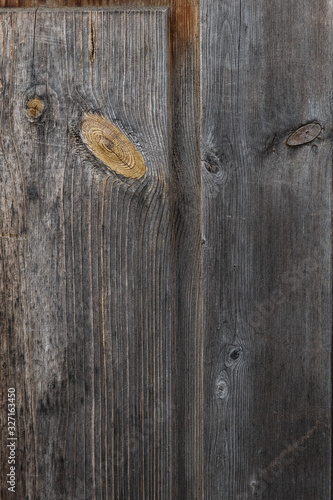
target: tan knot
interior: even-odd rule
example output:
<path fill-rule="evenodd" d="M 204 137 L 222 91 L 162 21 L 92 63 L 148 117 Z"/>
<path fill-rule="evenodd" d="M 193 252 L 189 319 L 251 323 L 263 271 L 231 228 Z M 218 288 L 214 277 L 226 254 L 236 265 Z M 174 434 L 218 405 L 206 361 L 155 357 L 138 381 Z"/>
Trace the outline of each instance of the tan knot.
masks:
<path fill-rule="evenodd" d="M 38 97 L 34 97 L 27 102 L 27 113 L 30 118 L 35 119 L 39 118 L 42 114 L 44 109 L 44 105 L 43 101 L 39 98 Z"/>
<path fill-rule="evenodd" d="M 147 170 L 143 157 L 124 133 L 106 119 L 96 114 L 85 114 L 81 124 L 81 138 L 91 152 L 110 169 L 126 177 L 139 179 L 144 175 Z"/>

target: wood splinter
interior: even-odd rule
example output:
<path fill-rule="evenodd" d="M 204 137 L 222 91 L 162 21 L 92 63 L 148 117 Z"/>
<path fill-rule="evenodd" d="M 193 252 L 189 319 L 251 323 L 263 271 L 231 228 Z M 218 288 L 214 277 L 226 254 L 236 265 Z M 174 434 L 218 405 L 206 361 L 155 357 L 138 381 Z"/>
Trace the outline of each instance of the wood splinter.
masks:
<path fill-rule="evenodd" d="M 81 138 L 91 152 L 111 170 L 128 178 L 140 179 L 147 170 L 143 157 L 124 133 L 119 130 L 118 128 L 103 117 L 95 114 L 85 114 L 81 124 Z"/>

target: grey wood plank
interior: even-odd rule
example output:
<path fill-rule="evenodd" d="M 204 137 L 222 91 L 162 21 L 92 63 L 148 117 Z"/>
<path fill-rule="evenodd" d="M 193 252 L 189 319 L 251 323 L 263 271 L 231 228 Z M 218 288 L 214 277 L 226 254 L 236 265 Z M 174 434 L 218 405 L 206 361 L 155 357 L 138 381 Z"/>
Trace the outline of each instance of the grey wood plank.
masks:
<path fill-rule="evenodd" d="M 1 351 L 3 368 L 1 389 L 4 397 L 8 386 L 17 387 L 17 497 L 29 499 L 138 498 L 171 498 L 171 432 L 171 355 L 172 351 L 170 199 L 168 14 L 165 8 L 127 11 L 62 11 L 42 10 L 1 12 L 1 114 L 1 252 L 2 294 Z M 90 128 L 92 140 L 111 158 L 109 166 L 93 153 L 84 141 L 81 129 L 82 119 L 100 115 L 119 130 L 119 137 L 109 136 L 104 127 Z M 144 159 L 147 172 L 140 177 L 127 176 L 134 153 L 128 149 L 128 140 Z M 6 409 L 2 407 L 1 465 L 6 470 Z M 118 157 L 125 170 L 117 174 L 111 167 Z M 1 499 L 10 498 L 6 485 L 1 482 Z"/>
<path fill-rule="evenodd" d="M 204 434 L 205 478 L 204 497 L 208 499 L 244 500 L 249 498 L 303 500 L 331 499 L 330 473 L 331 457 L 331 298 L 332 72 L 332 3 L 326 0 L 316 2 L 212 1 L 201 2 L 202 50 L 202 213 L 203 235 L 204 371 Z M 286 144 L 287 137 L 307 123 L 320 124 L 323 131 L 311 142 L 294 147 Z"/>

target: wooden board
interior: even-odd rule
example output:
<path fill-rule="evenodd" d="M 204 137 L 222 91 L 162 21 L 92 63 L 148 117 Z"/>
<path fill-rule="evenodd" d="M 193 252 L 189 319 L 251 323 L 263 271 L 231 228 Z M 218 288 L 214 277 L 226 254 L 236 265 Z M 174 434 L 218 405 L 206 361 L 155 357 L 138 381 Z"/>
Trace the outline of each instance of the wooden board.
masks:
<path fill-rule="evenodd" d="M 0 7 L 21 7 L 25 10 L 1 10 L 0 159 L 3 191 L 0 197 L 1 227 L 1 398 L 15 378 L 18 405 L 19 449 L 18 498 L 173 498 L 178 499 L 330 498 L 331 314 L 331 124 L 332 9 L 328 0 L 312 6 L 293 0 L 287 4 L 201 1 L 202 178 L 199 169 L 199 2 L 195 0 L 0 0 Z M 8 457 L 6 405 L 1 407 L 1 466 Z M 128 177 L 120 175 L 127 145 L 137 165 Z M 103 148 L 96 144 L 96 127 L 107 136 Z M 95 11 L 97 3 L 102 7 L 121 6 L 117 12 Z M 112 141 L 118 141 L 118 154 L 104 152 Z M 304 141 L 303 145 L 288 147 L 287 141 Z M 2 480 L 1 500 L 9 495 Z M 151 9 L 151 5 L 170 7 L 170 11 Z M 43 6 L 64 8 L 58 11 L 44 10 Z M 119 170 L 110 174 L 107 163 Z M 128 4 L 132 12 L 121 11 Z M 94 9 L 67 9 L 80 6 Z"/>
<path fill-rule="evenodd" d="M 46 10 L 2 11 L 0 16 L 1 58 L 1 206 L 2 366 L 2 400 L 7 399 L 7 387 L 15 387 L 17 401 L 16 494 L 18 498 L 42 499 L 93 498 L 171 498 L 171 426 L 171 347 L 172 337 L 170 256 L 171 250 L 169 187 L 170 179 L 170 155 L 168 14 L 165 9 L 150 9 L 145 11 L 58 11 Z M 6 406 L 2 406 L 1 470 L 8 468 Z M 131 171 L 131 161 L 138 164 L 138 154 L 144 159 L 145 171 Z M 1 498 L 12 498 L 2 480 Z M 116 163 L 125 167 L 120 173 L 114 170 Z M 82 133 L 84 119 L 89 129 Z"/>
<path fill-rule="evenodd" d="M 277 2 L 203 1 L 201 8 L 202 38 L 202 176 L 204 343 L 204 497 L 208 499 L 330 499 L 331 317 L 331 273 L 332 63 L 332 3 L 327 0 L 305 3 L 299 0 Z M 314 141 L 292 147 L 286 144 L 287 137 L 301 126 L 317 122 L 323 129 Z"/>
<path fill-rule="evenodd" d="M 85 0 L 0 0 L 0 7 L 37 8 L 39 13 L 43 7 L 65 8 L 74 7 L 104 7 L 109 9 L 115 6 L 122 8 L 134 6 L 144 8 L 159 6 L 168 8 L 170 21 L 169 28 L 169 102 L 171 155 L 169 164 L 170 186 L 168 203 L 170 208 L 170 239 L 171 257 L 170 268 L 172 292 L 171 296 L 172 336 L 172 406 L 171 471 L 167 470 L 166 475 L 172 474 L 172 498 L 183 497 L 200 498 L 202 491 L 202 342 L 201 278 L 200 185 L 199 127 L 200 113 L 199 73 L 200 69 L 199 46 L 199 0 Z M 5 278 L 10 286 L 14 278 L 10 272 Z M 7 381 L 5 372 L 0 380 Z M 29 449 L 25 457 L 29 460 Z M 73 32 L 67 35 L 73 36 Z"/>
<path fill-rule="evenodd" d="M 200 17 L 199 0 L 0 0 L 0 7 L 17 8 L 43 8 L 112 7 L 129 8 L 138 7 L 142 9 L 159 6 L 168 8 L 170 12 L 170 98 L 171 134 L 170 191 L 170 214 L 172 267 L 172 322 L 173 326 L 172 359 L 173 410 L 172 415 L 173 424 L 172 451 L 172 498 L 200 498 L 202 494 L 202 451 L 203 447 L 202 376 L 202 356 L 201 247 L 200 160 Z"/>

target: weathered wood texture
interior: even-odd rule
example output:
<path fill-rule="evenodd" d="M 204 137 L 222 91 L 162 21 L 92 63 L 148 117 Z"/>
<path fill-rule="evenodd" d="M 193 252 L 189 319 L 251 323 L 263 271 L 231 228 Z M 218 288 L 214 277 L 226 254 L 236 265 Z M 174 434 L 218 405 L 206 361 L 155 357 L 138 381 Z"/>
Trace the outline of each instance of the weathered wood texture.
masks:
<path fill-rule="evenodd" d="M 243 500 L 251 498 L 301 500 L 330 499 L 331 309 L 331 216 L 332 118 L 333 8 L 329 0 L 315 2 L 291 1 L 217 1 L 203 0 L 201 10 L 202 40 L 202 187 L 204 334 L 204 394 L 205 498 Z M 286 140 L 296 129 L 308 123 L 320 123 L 323 132 L 312 142 L 294 147 L 287 146 Z"/>
<path fill-rule="evenodd" d="M 0 7 L 102 7 L 134 5 L 147 11 L 116 12 L 68 10 L 1 11 L 1 159 L 1 398 L 12 383 L 17 387 L 19 438 L 18 498 L 111 498 L 238 499 L 261 498 L 314 500 L 330 499 L 331 309 L 331 165 L 332 8 L 330 0 L 320 0 L 314 6 L 297 0 L 286 2 L 201 1 L 202 66 L 202 177 L 199 170 L 199 21 L 197 0 L 71 0 L 0 0 Z M 5 470 L 6 411 L 1 405 L 1 470 Z M 146 162 L 124 177 L 125 156 L 142 156 Z M 166 11 L 150 9 L 151 5 L 170 7 L 169 48 Z M 304 129 L 290 135 L 307 123 L 310 135 L 323 130 L 309 143 Z M 1 499 L 9 497 L 2 482 Z M 118 175 L 107 168 L 117 163 Z M 115 140 L 118 154 L 110 153 Z"/>
<path fill-rule="evenodd" d="M 202 493 L 202 373 L 201 284 L 200 173 L 199 134 L 200 125 L 199 60 L 199 0 L 193 0 L 43 0 L 0 0 L 0 6 L 13 8 L 46 7 L 64 8 L 71 7 L 134 7 L 146 8 L 159 6 L 169 7 L 170 29 L 170 56 L 169 65 L 170 93 L 170 140 L 171 157 L 169 167 L 170 182 L 169 203 L 170 210 L 171 280 L 173 292 L 171 297 L 172 331 L 172 426 L 172 498 L 200 498 Z M 11 282 L 10 274 L 7 279 Z"/>
<path fill-rule="evenodd" d="M 171 373 L 172 318 L 170 205 L 169 200 L 170 171 L 168 14 L 165 9 L 144 11 L 3 11 L 0 16 L 1 39 L 3 43 L 1 54 L 1 241 L 1 305 L 2 401 L 8 387 L 17 387 L 17 496 L 22 499 L 115 498 L 170 498 L 172 485 L 171 429 L 172 425 Z M 101 115 L 127 136 L 144 159 L 147 172 L 139 179 L 113 172 L 85 146 L 81 132 L 82 120 L 90 114 Z M 6 471 L 6 407 L 2 406 L 2 426 L 1 469 Z M 120 155 L 113 136 L 104 145 Z M 1 499 L 9 498 L 6 484 L 2 481 Z M 36 102 L 45 107 L 39 117 Z M 94 134 L 106 134 L 105 128 Z"/>
<path fill-rule="evenodd" d="M 172 454 L 173 497 L 201 498 L 202 492 L 202 417 L 202 340 L 201 275 L 200 188 L 200 161 L 199 142 L 200 120 L 200 96 L 199 87 L 200 57 L 199 0 L 0 0 L 0 7 L 39 7 L 65 8 L 70 7 L 137 7 L 146 8 L 159 6 L 170 8 L 170 66 L 171 152 L 170 175 L 172 188 L 170 192 L 170 214 L 173 294 L 172 299 L 173 342 L 172 346 L 173 422 Z"/>

